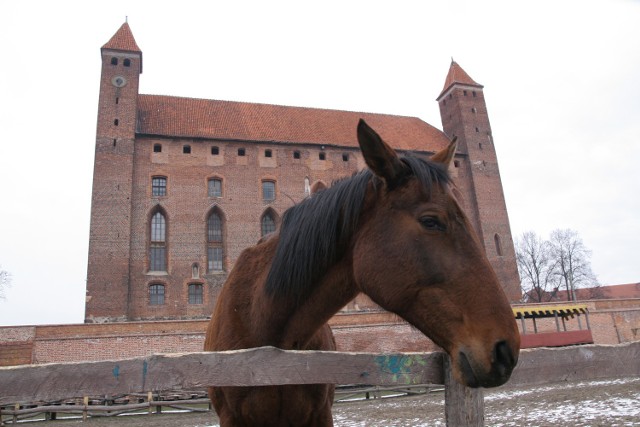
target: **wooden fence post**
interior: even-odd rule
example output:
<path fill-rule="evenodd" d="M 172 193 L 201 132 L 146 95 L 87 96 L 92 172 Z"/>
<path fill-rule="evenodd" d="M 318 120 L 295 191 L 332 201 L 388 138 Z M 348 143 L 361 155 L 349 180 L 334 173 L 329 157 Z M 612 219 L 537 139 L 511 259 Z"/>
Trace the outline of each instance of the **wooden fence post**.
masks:
<path fill-rule="evenodd" d="M 86 422 L 88 418 L 88 412 L 89 398 L 88 396 L 84 396 L 83 399 L 83 409 L 82 416 L 83 422 Z"/>
<path fill-rule="evenodd" d="M 451 358 L 447 355 L 444 359 L 445 410 L 446 427 L 484 427 L 484 396 L 482 388 L 473 389 L 462 385 L 454 379 L 451 367 Z"/>

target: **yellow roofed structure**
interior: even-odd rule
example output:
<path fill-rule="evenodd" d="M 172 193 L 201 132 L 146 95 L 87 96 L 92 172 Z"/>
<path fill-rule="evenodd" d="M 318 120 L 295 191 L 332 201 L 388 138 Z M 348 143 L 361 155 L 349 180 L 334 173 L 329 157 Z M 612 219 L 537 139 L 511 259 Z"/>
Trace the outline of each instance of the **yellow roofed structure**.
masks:
<path fill-rule="evenodd" d="M 533 305 L 516 307 L 512 307 L 513 312 L 516 319 L 529 318 L 539 318 L 560 317 L 567 319 L 576 315 L 588 314 L 588 308 L 586 304 L 568 304 L 560 305 L 556 304 L 550 305 L 537 305 Z"/>

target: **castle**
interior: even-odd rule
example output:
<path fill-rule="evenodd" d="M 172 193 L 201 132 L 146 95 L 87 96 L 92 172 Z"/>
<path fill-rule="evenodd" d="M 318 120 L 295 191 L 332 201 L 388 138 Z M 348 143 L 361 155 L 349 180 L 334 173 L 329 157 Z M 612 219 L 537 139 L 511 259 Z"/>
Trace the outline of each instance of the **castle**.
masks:
<path fill-rule="evenodd" d="M 451 137 L 458 136 L 458 150 L 450 173 L 463 196 L 465 209 L 510 300 L 519 301 L 521 294 L 511 233 L 483 89 L 453 60 L 438 98 L 443 132 L 417 118 L 378 114 L 139 94 L 139 81 L 142 70 L 142 54 L 126 22 L 101 49 L 102 58 L 91 213 L 85 322 L 92 323 L 141 320 L 200 319 L 210 315 L 221 287 L 241 251 L 276 229 L 283 212 L 309 194 L 365 167 L 356 139 L 356 124 L 362 117 L 397 151 L 410 151 L 427 156 L 447 145 Z M 369 307 L 372 303 L 361 295 L 346 309 L 357 310 Z"/>

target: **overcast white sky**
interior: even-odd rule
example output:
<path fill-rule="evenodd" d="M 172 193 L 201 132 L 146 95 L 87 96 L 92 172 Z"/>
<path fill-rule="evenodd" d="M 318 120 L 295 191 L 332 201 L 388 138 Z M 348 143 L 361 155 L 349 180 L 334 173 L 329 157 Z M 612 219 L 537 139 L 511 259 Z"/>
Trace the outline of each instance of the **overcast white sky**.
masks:
<path fill-rule="evenodd" d="M 2 1 L 0 9 L 0 265 L 14 276 L 0 309 L 0 325 L 83 322 L 91 191 L 100 68 L 100 49 L 127 18 L 144 58 L 140 93 L 268 103 L 416 116 L 441 129 L 436 97 L 440 93 L 452 56 L 479 84 L 483 83 L 514 237 L 529 229 L 545 237 L 555 228 L 574 228 L 592 251 L 592 268 L 604 285 L 640 282 L 640 261 L 637 250 L 640 233 L 640 7 L 639 1 L 399 1 L 187 1 L 59 1 Z"/>

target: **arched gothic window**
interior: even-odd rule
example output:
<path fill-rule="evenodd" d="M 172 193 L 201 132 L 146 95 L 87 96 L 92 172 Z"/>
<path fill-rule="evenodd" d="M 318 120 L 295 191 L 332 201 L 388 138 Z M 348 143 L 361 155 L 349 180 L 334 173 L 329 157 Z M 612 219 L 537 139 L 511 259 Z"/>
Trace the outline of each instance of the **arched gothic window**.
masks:
<path fill-rule="evenodd" d="M 150 226 L 150 242 L 149 265 L 150 271 L 166 271 L 166 256 L 167 252 L 166 237 L 166 230 L 167 228 L 166 219 L 162 212 L 158 211 L 152 216 Z"/>
<path fill-rule="evenodd" d="M 207 220 L 207 270 L 210 272 L 218 272 L 223 271 L 223 222 L 222 217 L 218 211 L 214 210 L 209 216 Z"/>
<path fill-rule="evenodd" d="M 276 221 L 274 215 L 271 211 L 266 211 L 262 217 L 261 222 L 261 236 L 263 237 L 273 232 L 275 232 L 276 228 Z"/>

